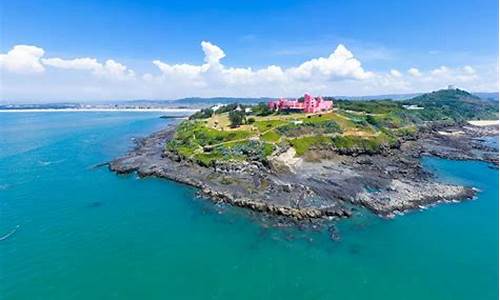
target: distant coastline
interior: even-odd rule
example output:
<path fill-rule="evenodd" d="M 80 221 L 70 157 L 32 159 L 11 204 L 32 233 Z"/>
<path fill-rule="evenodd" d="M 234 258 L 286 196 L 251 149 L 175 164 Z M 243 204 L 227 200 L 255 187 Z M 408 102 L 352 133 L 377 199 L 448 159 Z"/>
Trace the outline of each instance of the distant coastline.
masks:
<path fill-rule="evenodd" d="M 198 111 L 198 109 L 192 108 L 59 108 L 39 108 L 35 109 L 31 108 L 24 109 L 0 109 L 0 113 L 12 113 L 35 112 L 181 112 L 192 113 Z"/>

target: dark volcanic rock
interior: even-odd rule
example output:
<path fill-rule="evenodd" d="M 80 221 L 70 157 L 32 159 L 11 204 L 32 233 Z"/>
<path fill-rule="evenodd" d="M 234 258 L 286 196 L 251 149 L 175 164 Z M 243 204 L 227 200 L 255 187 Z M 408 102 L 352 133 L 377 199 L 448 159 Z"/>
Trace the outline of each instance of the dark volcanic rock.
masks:
<path fill-rule="evenodd" d="M 498 151 L 484 145 L 480 140 L 478 130 L 473 127 L 447 128 L 461 133 L 444 134 L 438 130 L 431 129 L 424 131 L 418 139 L 405 141 L 396 148 L 386 149 L 380 154 L 356 153 L 356 156 L 340 154 L 333 149 L 317 152 L 326 159 L 311 162 L 298 158 L 294 158 L 293 148 L 287 148 L 277 151 L 266 167 L 261 162 L 229 163 L 220 163 L 209 169 L 185 160 L 164 150 L 165 142 L 172 138 L 175 129 L 173 126 L 137 141 L 137 147 L 126 156 L 112 161 L 108 164 L 111 170 L 121 174 L 135 172 L 140 176 L 155 176 L 165 178 L 200 188 L 200 195 L 217 202 L 223 202 L 257 211 L 299 220 L 323 218 L 323 217 L 340 218 L 350 217 L 353 206 L 361 205 L 382 216 L 391 216 L 395 213 L 418 208 L 438 201 L 471 199 L 474 195 L 476 190 L 466 187 L 436 182 L 432 175 L 423 169 L 420 163 L 420 157 L 426 154 L 455 159 L 476 159 L 498 163 Z"/>

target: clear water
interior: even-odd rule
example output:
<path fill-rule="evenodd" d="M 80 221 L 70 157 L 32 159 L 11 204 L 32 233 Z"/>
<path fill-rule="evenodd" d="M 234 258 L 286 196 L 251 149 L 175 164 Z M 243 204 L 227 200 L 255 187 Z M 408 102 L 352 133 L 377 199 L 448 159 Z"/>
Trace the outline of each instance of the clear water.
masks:
<path fill-rule="evenodd" d="M 479 162 L 461 162 L 427 158 L 423 161 L 427 167 L 435 170 L 442 180 L 475 186 L 482 190 L 476 200 L 454 204 L 445 204 L 390 220 L 383 220 L 366 213 L 339 224 L 342 241 L 333 243 L 324 232 L 305 232 L 295 229 L 264 228 L 245 211 L 235 208 L 214 209 L 213 204 L 195 197 L 196 191 L 189 187 L 158 179 L 139 179 L 134 176 L 117 176 L 106 169 L 92 167 L 127 151 L 132 146 L 131 137 L 145 135 L 166 125 L 169 121 L 154 113 L 17 113 L 0 115 L 0 237 L 20 225 L 16 233 L 0 243 L 0 298 L 5 299 L 453 299 L 498 299 L 498 170 Z"/>

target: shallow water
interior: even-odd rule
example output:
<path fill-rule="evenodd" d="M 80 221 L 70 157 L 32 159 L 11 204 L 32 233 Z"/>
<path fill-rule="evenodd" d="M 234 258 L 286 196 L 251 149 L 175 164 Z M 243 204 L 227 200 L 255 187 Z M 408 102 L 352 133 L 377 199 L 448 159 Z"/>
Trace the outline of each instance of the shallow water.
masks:
<path fill-rule="evenodd" d="M 326 233 L 262 227 L 251 214 L 242 209 L 216 206 L 205 200 L 197 199 L 193 188 L 159 179 L 139 179 L 134 176 L 117 176 L 106 169 L 93 167 L 126 152 L 133 144 L 133 136 L 143 136 L 166 125 L 171 120 L 159 119 L 160 113 L 32 113 L 0 114 L 0 237 L 19 226 L 18 231 L 0 243 L 0 298 L 7 299 L 358 299 L 498 299 L 498 170 L 484 163 L 424 158 L 424 164 L 435 171 L 441 180 L 474 186 L 482 190 L 476 200 L 460 203 L 444 204 L 386 221 L 363 211 L 338 226 L 342 239 L 337 242 L 330 241 Z"/>

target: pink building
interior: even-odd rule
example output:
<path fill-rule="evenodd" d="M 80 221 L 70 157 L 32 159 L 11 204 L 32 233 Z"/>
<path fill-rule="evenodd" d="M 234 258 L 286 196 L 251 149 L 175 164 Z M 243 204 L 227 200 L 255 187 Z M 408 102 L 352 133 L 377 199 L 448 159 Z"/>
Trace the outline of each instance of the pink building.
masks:
<path fill-rule="evenodd" d="M 302 111 L 306 113 L 314 113 L 322 111 L 326 111 L 333 108 L 333 101 L 326 101 L 320 96 L 314 97 L 306 93 L 304 96 L 304 101 L 300 102 L 297 100 L 290 100 L 281 98 L 278 100 L 273 100 L 268 102 L 268 108 L 275 110 L 298 110 Z"/>

